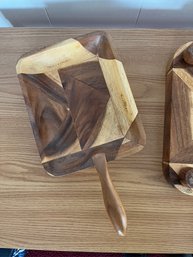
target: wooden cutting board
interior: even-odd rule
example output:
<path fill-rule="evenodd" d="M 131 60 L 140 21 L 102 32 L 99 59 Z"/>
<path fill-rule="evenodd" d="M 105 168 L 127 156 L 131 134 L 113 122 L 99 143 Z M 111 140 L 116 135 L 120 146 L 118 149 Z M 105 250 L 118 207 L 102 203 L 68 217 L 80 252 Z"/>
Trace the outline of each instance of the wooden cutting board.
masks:
<path fill-rule="evenodd" d="M 18 75 L 23 92 L 33 131 L 40 155 L 42 164 L 49 174 L 56 176 L 65 175 L 94 165 L 99 173 L 100 178 L 103 191 L 103 195 L 107 211 L 115 227 L 119 234 L 124 234 L 126 227 L 126 216 L 123 207 L 110 179 L 107 168 L 106 161 L 110 161 L 122 156 L 133 154 L 142 149 L 145 143 L 145 134 L 131 90 L 121 61 L 116 58 L 111 46 L 109 36 L 104 32 L 94 32 L 89 34 L 72 39 L 72 38 L 23 57 L 18 62 L 16 67 Z M 114 213 L 116 209 L 119 213 Z"/>
<path fill-rule="evenodd" d="M 179 48 L 176 52 L 169 67 L 167 75 L 166 88 L 165 117 L 164 149 L 163 162 L 163 167 L 165 176 L 170 183 L 182 192 L 189 195 L 193 195 L 193 42 L 189 42 Z"/>
<path fill-rule="evenodd" d="M 24 95 L 34 134 L 44 168 L 51 174 L 56 176 L 60 175 L 64 175 L 93 165 L 91 158 L 93 153 L 104 152 L 108 161 L 124 155 L 134 153 L 142 149 L 145 141 L 144 131 L 138 113 L 137 109 L 122 63 L 115 58 L 107 36 L 104 32 L 96 32 L 73 39 L 69 39 L 57 44 L 21 58 L 17 65 L 17 71 Z"/>

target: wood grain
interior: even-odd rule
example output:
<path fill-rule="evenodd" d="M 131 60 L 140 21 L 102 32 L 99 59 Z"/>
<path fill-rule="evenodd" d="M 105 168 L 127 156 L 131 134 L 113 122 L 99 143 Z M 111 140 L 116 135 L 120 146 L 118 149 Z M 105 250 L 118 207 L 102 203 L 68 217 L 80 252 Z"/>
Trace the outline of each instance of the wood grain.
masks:
<path fill-rule="evenodd" d="M 23 92 L 32 128 L 43 165 L 50 175 L 60 176 L 93 166 L 92 155 L 99 152 L 107 154 L 107 161 L 113 160 L 121 156 L 132 154 L 142 149 L 145 144 L 146 138 L 144 130 L 122 63 L 116 60 L 106 32 L 101 31 L 97 31 L 72 39 L 68 39 L 61 42 L 32 53 L 26 54 L 20 58 L 16 65 L 16 69 Z M 130 138 L 124 139 L 128 133 L 133 134 Z M 137 130 L 129 129 L 133 123 L 137 124 L 132 126 Z"/>
<path fill-rule="evenodd" d="M 111 180 L 108 169 L 105 154 L 101 153 L 97 153 L 99 154 L 95 154 L 92 158 L 94 165 L 98 173 L 101 183 L 101 184 L 103 195 L 104 202 L 107 212 L 114 227 L 119 236 L 125 236 L 127 227 L 127 217 L 123 206 L 120 198 L 116 191 L 116 190 Z"/>
<path fill-rule="evenodd" d="M 125 252 L 157 252 L 180 253 L 193 252 L 193 235 L 192 231 L 193 215 L 193 209 L 192 198 L 182 194 L 167 184 L 162 173 L 162 162 L 164 111 L 164 97 L 166 64 L 179 46 L 193 39 L 193 30 L 108 30 L 114 40 L 114 44 L 121 56 L 147 135 L 147 143 L 143 151 L 135 155 L 109 163 L 112 179 L 128 214 L 128 230 L 125 238 L 118 238 L 111 227 L 104 209 L 98 177 L 94 169 L 90 169 L 60 178 L 51 178 L 44 173 L 33 137 L 21 91 L 15 72 L 15 64 L 23 53 L 73 37 L 90 32 L 90 29 L 13 29 L 1 29 L 0 54 L 0 169 L 0 247 L 24 247 L 30 249 L 46 249 L 72 251 Z"/>
<path fill-rule="evenodd" d="M 70 66 L 80 64 L 84 62 L 97 60 L 97 57 L 82 46 L 77 40 L 71 38 L 69 39 L 61 42 L 57 44 L 56 44 L 55 48 L 50 47 L 44 51 L 44 49 L 41 51 L 20 59 L 17 65 L 17 73 L 35 74 L 48 72 L 53 70 L 57 64 L 58 69 L 61 69 Z"/>
<path fill-rule="evenodd" d="M 141 150 L 145 146 L 146 137 L 145 133 L 122 63 L 115 58 L 107 33 L 102 31 L 97 31 L 78 37 L 78 39 L 69 39 L 51 46 L 21 58 L 16 65 L 16 69 L 23 92 L 33 132 L 38 148 L 43 165 L 50 175 L 61 176 L 90 167 L 94 165 L 99 173 L 105 206 L 111 221 L 118 235 L 123 236 L 126 234 L 127 221 L 126 214 L 120 199 L 111 181 L 107 167 L 107 161 L 113 160 L 119 158 L 119 154 L 127 156 Z M 91 56 L 94 53 L 98 60 L 92 61 L 88 60 L 88 50 Z M 126 137 L 129 132 L 131 137 Z M 63 103 L 61 103 L 61 98 L 63 98 Z M 62 93 L 61 86 L 64 88 Z M 38 68 L 41 72 L 38 74 Z"/>
<path fill-rule="evenodd" d="M 192 170 L 193 162 L 192 152 L 193 150 L 193 115 L 192 111 L 193 101 L 193 68 L 191 61 L 193 58 L 192 46 L 193 46 L 192 42 L 188 42 L 177 50 L 172 60 L 171 65 L 167 74 L 165 96 L 166 94 L 165 115 L 164 140 L 163 159 L 163 168 L 165 176 L 169 183 L 184 193 L 193 196 Z"/>
<path fill-rule="evenodd" d="M 67 69 L 63 69 L 59 72 L 68 104 L 75 126 L 78 139 L 80 140 L 80 144 L 83 150 L 85 150 L 91 147 L 100 131 L 104 118 L 108 101 L 110 97 L 103 75 L 98 62 L 89 62 L 84 64 L 74 66 Z"/>

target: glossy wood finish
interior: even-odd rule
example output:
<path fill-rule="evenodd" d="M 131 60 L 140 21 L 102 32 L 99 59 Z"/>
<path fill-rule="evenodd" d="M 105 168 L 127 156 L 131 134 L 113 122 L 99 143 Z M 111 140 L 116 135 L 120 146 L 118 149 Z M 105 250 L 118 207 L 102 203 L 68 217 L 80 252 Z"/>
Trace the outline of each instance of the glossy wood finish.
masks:
<path fill-rule="evenodd" d="M 121 155 L 132 154 L 142 149 L 145 143 L 145 133 L 143 129 L 133 97 L 122 63 L 115 59 L 115 55 L 109 42 L 109 37 L 104 31 L 86 34 L 73 39 L 71 38 L 37 52 L 23 56 L 18 62 L 16 67 L 18 75 L 23 92 L 34 134 L 42 161 L 44 168 L 52 175 L 58 176 L 63 175 L 92 166 L 93 164 L 91 157 L 97 153 L 105 153 L 108 161 L 113 160 Z"/>
<path fill-rule="evenodd" d="M 127 219 L 125 211 L 119 196 L 116 191 L 112 182 L 108 171 L 106 159 L 105 154 L 101 153 L 100 153 L 93 155 L 92 159 L 96 169 L 98 172 L 101 183 L 103 193 L 103 197 L 106 209 L 109 216 L 113 225 L 114 225 L 115 229 L 120 236 L 125 236 L 126 232 L 127 224 Z"/>
<path fill-rule="evenodd" d="M 126 215 L 119 197 L 114 188 L 107 171 L 106 156 L 108 161 L 117 158 L 121 153 L 125 154 L 131 154 L 143 148 L 146 137 L 130 87 L 123 67 L 122 63 L 116 59 L 110 44 L 109 37 L 106 32 L 93 32 L 79 37 L 75 39 L 69 39 L 34 53 L 21 58 L 18 62 L 16 68 L 23 91 L 32 127 L 44 168 L 52 175 L 63 175 L 95 165 L 99 173 L 101 182 L 105 205 L 110 218 L 118 234 L 122 236 L 126 234 Z"/>
<path fill-rule="evenodd" d="M 172 61 L 167 75 L 166 88 L 165 125 L 164 146 L 163 165 L 164 173 L 168 181 L 179 190 L 189 195 L 193 195 L 192 171 L 193 165 L 193 158 L 192 154 L 193 150 L 193 140 L 192 136 L 193 128 L 193 116 L 192 112 L 193 96 L 193 65 L 190 63 L 193 59 L 193 43 L 189 42 L 179 48 L 176 52 Z"/>
<path fill-rule="evenodd" d="M 20 86 L 15 73 L 15 66 L 17 61 L 23 53 L 44 47 L 66 39 L 90 32 L 93 29 L 55 29 L 0 29 L 0 136 L 0 237 L 1 247 L 13 248 L 22 247 L 28 249 L 44 249 L 70 251 L 152 253 L 193 253 L 193 234 L 192 230 L 193 218 L 193 198 L 181 193 L 172 187 L 165 181 L 162 170 L 163 138 L 165 94 L 165 84 L 166 64 L 178 47 L 193 39 L 193 30 L 132 30 L 122 29 L 109 31 L 112 36 L 114 44 L 122 59 L 147 136 L 147 142 L 143 150 L 137 154 L 122 158 L 108 163 L 111 177 L 128 215 L 128 229 L 125 237 L 118 237 L 114 231 L 105 212 L 99 179 L 96 170 L 92 168 L 63 177 L 55 177 L 45 176 L 30 125 Z"/>

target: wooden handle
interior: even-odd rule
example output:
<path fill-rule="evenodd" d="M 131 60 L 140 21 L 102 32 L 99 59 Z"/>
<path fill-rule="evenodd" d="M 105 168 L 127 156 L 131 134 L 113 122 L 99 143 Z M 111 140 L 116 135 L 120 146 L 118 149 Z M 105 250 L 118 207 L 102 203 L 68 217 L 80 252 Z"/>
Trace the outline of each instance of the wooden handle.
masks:
<path fill-rule="evenodd" d="M 125 211 L 118 194 L 117 193 L 111 180 L 107 167 L 107 163 L 106 159 L 105 154 L 101 153 L 97 154 L 95 154 L 92 158 L 94 164 L 97 171 L 98 172 L 101 183 L 103 194 L 104 203 L 108 214 L 111 220 L 111 221 L 115 228 L 117 232 L 120 236 L 124 236 L 126 233 L 127 223 L 127 219 Z"/>

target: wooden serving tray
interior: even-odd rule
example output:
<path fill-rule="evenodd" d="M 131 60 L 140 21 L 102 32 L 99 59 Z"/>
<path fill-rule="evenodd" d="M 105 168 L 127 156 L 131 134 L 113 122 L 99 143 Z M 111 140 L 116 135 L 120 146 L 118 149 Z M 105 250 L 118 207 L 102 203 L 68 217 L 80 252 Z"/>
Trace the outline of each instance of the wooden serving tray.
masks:
<path fill-rule="evenodd" d="M 164 142 L 163 165 L 164 174 L 168 181 L 175 187 L 182 192 L 189 195 L 193 195 L 193 110 L 192 112 L 193 104 L 193 42 L 189 42 L 179 48 L 176 52 L 173 58 L 167 73 L 166 88 L 165 111 L 165 125 Z"/>
<path fill-rule="evenodd" d="M 106 154 L 107 161 L 113 160 L 118 157 L 134 153 L 142 149 L 144 145 L 144 131 L 138 113 L 137 109 L 122 63 L 115 59 L 114 55 L 106 34 L 103 32 L 96 32 L 73 39 L 69 39 L 60 43 L 24 57 L 20 59 L 17 65 L 17 72 L 23 92 L 32 127 L 44 168 L 51 174 L 57 176 L 69 173 L 92 166 L 93 164 L 91 157 L 94 153 L 103 152 Z"/>
<path fill-rule="evenodd" d="M 145 143 L 145 134 L 131 90 L 122 64 L 115 56 L 109 41 L 109 36 L 104 32 L 95 32 L 73 39 L 69 39 L 34 53 L 22 57 L 18 62 L 16 67 L 20 83 L 22 88 L 34 135 L 40 155 L 42 164 L 49 174 L 56 176 L 65 175 L 94 165 L 100 174 L 104 197 L 108 196 L 112 204 L 117 198 L 117 208 L 121 207 L 120 200 L 115 195 L 109 175 L 107 177 L 107 167 L 106 162 L 117 158 L 135 153 L 142 149 Z M 109 204 L 105 203 L 107 210 Z M 123 216 L 125 215 L 121 209 Z"/>

